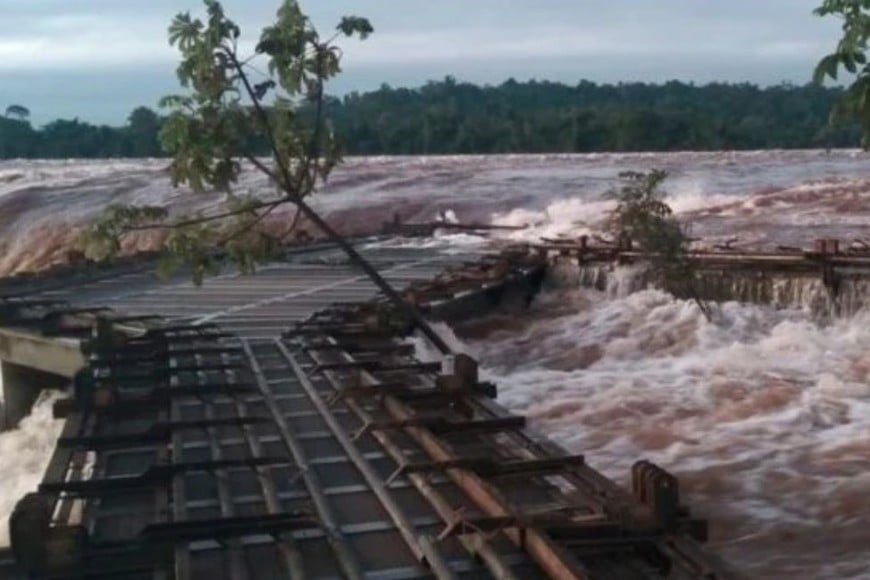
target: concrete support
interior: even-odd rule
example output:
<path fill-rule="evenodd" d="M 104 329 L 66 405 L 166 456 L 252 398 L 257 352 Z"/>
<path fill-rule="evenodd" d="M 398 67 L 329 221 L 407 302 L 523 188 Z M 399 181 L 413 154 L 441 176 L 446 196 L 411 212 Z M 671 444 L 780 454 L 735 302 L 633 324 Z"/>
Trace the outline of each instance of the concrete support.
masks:
<path fill-rule="evenodd" d="M 79 341 L 66 338 L 49 337 L 23 330 L 8 328 L 0 328 L 0 360 L 7 361 L 53 374 L 72 378 L 86 363 L 86 357 L 82 354 Z"/>
<path fill-rule="evenodd" d="M 48 389 L 59 390 L 65 389 L 69 385 L 70 379 L 59 375 L 0 360 L 0 372 L 2 376 L 3 399 L 2 406 L 2 418 L 0 418 L 0 429 L 5 430 L 14 429 L 23 418 L 29 415 L 34 403 L 42 390 Z"/>

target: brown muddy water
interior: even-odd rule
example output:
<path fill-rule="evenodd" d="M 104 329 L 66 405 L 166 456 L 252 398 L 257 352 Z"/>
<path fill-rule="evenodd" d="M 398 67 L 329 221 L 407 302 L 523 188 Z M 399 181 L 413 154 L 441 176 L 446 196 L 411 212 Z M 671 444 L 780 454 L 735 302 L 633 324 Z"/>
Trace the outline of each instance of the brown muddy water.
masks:
<path fill-rule="evenodd" d="M 801 303 L 779 310 L 759 305 L 722 304 L 711 323 L 692 305 L 655 290 L 628 293 L 633 272 L 626 270 L 611 277 L 607 291 L 561 288 L 544 292 L 523 317 L 494 317 L 443 331 L 460 347 L 479 357 L 489 377 L 499 384 L 501 403 L 532 418 L 534 425 L 611 476 L 626 483 L 632 462 L 647 457 L 676 474 L 693 512 L 712 521 L 712 547 L 752 578 L 870 578 L 870 312 L 820 323 Z M 704 244 L 737 237 L 737 246 L 807 245 L 820 236 L 870 240 L 870 158 L 859 152 L 801 152 L 701 153 L 350 159 L 317 198 L 316 205 L 346 232 L 365 232 L 398 211 L 406 220 L 430 220 L 444 210 L 460 219 L 532 226 L 504 237 L 518 240 L 595 232 L 609 206 L 601 197 L 622 170 L 658 167 L 670 170 L 669 201 Z M 162 161 L 70 162 L 0 162 L 0 273 L 37 268 L 61 259 L 82 226 L 110 201 L 168 204 L 179 212 L 218 206 L 221 196 L 189 197 L 170 188 Z M 35 485 L 58 431 L 44 401 L 17 432 L 0 435 L 0 520 L 5 520 L 16 498 Z M 442 235 L 434 244 L 457 248 L 488 243 L 479 237 Z M 262 192 L 268 185 L 252 175 L 242 180 L 241 191 Z M 156 239 L 140 239 L 130 244 L 148 248 Z"/>

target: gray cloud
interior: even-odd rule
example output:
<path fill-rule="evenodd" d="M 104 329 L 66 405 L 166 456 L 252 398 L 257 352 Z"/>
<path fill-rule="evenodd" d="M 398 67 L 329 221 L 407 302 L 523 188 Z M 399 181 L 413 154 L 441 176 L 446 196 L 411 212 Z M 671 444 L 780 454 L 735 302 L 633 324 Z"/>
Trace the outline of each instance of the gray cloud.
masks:
<path fill-rule="evenodd" d="M 365 15 L 373 21 L 377 32 L 368 42 L 346 46 L 345 75 L 332 86 L 334 91 L 365 90 L 381 84 L 412 85 L 450 74 L 467 81 L 497 83 L 508 77 L 549 79 L 575 83 L 580 78 L 609 82 L 624 80 L 750 81 L 764 84 L 807 81 L 814 62 L 832 46 L 837 36 L 837 22 L 816 19 L 811 12 L 819 0 L 528 0 L 397 0 L 311 0 L 302 3 L 320 28 L 332 27 L 345 12 Z M 119 122 L 135 104 L 151 104 L 174 87 L 174 56 L 164 37 L 170 16 L 184 9 L 199 10 L 199 0 L 151 0 L 147 3 L 113 0 L 4 0 L 0 34 L 0 103 L 23 102 L 33 108 L 37 122 L 64 115 L 104 122 Z M 227 11 L 249 32 L 267 24 L 279 0 L 224 0 Z"/>

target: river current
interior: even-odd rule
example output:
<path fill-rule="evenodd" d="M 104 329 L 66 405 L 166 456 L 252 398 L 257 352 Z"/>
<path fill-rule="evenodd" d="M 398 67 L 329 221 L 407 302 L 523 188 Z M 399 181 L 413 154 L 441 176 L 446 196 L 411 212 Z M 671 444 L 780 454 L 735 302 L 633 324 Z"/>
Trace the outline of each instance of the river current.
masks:
<path fill-rule="evenodd" d="M 711 547 L 753 578 L 870 578 L 870 469 L 870 312 L 819 322 L 801 303 L 785 309 L 726 302 L 709 322 L 696 306 L 655 290 L 630 291 L 631 270 L 612 276 L 605 291 L 564 287 L 542 293 L 525 317 L 494 317 L 442 330 L 458 347 L 476 355 L 500 389 L 500 401 L 514 411 L 529 415 L 533 425 L 614 478 L 627 483 L 631 463 L 645 457 L 678 475 L 682 494 L 696 515 L 711 520 Z M 346 233 L 362 233 L 399 213 L 405 220 L 430 220 L 443 212 L 462 220 L 530 227 L 499 235 L 511 241 L 596 233 L 611 204 L 602 197 L 623 170 L 668 169 L 668 201 L 702 245 L 730 240 L 737 247 L 810 246 L 816 237 L 839 237 L 846 245 L 870 240 L 870 156 L 854 151 L 743 152 L 349 159 L 316 198 L 315 205 Z M 222 201 L 219 195 L 192 196 L 170 187 L 163 160 L 0 162 L 0 274 L 41 267 L 62 259 L 82 226 L 110 201 L 168 204 L 179 212 L 213 208 Z M 5 520 L 18 497 L 35 486 L 59 430 L 45 398 L 17 431 L 0 435 L 0 520 Z M 444 236 L 436 242 L 451 247 L 486 245 L 488 241 L 471 235 Z M 246 175 L 239 191 L 255 193 L 269 189 L 264 180 Z M 147 247 L 157 240 L 142 237 L 134 247 Z M 0 544 L 5 543 L 5 525 L 0 526 Z"/>

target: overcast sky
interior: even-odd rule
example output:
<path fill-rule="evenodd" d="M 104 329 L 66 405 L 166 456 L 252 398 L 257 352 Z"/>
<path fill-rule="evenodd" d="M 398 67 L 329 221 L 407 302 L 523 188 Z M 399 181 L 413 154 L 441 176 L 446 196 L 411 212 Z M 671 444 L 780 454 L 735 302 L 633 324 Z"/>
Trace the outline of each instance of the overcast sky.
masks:
<path fill-rule="evenodd" d="M 413 86 L 449 75 L 479 83 L 499 83 L 508 78 L 557 80 L 573 84 L 583 78 L 599 82 L 684 80 L 702 83 L 713 81 L 748 81 L 765 85 L 788 81 L 802 84 L 809 79 L 813 65 L 837 40 L 838 24 L 811 15 L 819 0 L 302 0 L 302 5 L 322 30 L 331 29 L 344 13 L 368 16 L 377 31 L 367 42 L 346 45 L 345 73 L 331 88 L 335 93 L 376 88 L 384 82 L 397 86 Z M 29 107 L 37 124 L 58 117 L 77 117 L 94 122 L 121 123 L 135 105 L 153 106 L 161 95 L 175 90 L 175 55 L 166 42 L 166 26 L 176 12 L 200 8 L 199 0 L 0 0 L 0 108 L 15 102 Z M 228 13 L 255 39 L 274 13 L 281 0 L 223 0 Z"/>

